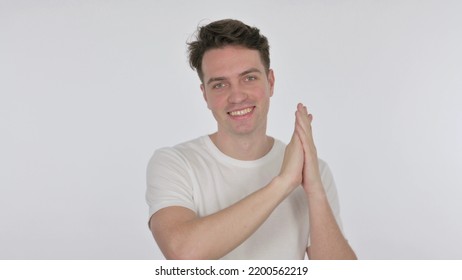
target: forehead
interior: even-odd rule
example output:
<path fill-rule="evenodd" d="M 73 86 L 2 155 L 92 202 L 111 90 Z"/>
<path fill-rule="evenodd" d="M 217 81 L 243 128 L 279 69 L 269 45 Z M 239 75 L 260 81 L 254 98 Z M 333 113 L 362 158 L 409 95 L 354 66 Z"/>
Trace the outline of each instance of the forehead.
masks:
<path fill-rule="evenodd" d="M 208 50 L 203 56 L 202 65 L 202 71 L 205 79 L 216 76 L 225 77 L 231 77 L 239 74 L 251 68 L 256 68 L 264 72 L 264 67 L 259 52 L 256 50 L 250 49 L 240 46 L 226 46 L 226 47 Z"/>

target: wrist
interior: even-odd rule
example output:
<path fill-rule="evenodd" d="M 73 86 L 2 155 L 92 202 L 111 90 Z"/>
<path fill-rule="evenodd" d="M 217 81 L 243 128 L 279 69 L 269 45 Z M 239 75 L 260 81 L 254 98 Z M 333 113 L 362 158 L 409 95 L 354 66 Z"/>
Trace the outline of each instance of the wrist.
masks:
<path fill-rule="evenodd" d="M 318 182 L 312 183 L 309 184 L 304 182 L 303 184 L 303 188 L 308 198 L 308 199 L 313 198 L 319 198 L 323 199 L 327 197 L 325 190 L 323 186 L 322 182 Z"/>
<path fill-rule="evenodd" d="M 291 193 L 298 185 L 295 185 L 291 179 L 281 175 L 277 175 L 279 176 L 274 177 L 272 181 L 272 183 L 278 186 L 278 188 L 280 188 L 284 190 L 287 195 Z"/>

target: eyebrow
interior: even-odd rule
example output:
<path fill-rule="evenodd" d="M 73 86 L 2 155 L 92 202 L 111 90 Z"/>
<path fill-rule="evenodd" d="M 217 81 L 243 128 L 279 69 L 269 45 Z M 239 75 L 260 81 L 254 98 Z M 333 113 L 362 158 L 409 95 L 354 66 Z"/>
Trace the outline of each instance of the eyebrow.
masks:
<path fill-rule="evenodd" d="M 247 75 L 251 73 L 262 73 L 259 69 L 255 68 L 251 68 L 239 74 L 239 78 L 240 77 Z M 207 85 L 208 85 L 214 82 L 219 81 L 223 81 L 228 79 L 225 77 L 212 77 L 207 81 Z"/>

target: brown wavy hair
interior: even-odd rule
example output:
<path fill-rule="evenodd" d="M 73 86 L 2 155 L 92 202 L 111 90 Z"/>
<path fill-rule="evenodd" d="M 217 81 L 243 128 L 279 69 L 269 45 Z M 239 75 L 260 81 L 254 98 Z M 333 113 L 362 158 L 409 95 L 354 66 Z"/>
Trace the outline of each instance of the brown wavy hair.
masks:
<path fill-rule="evenodd" d="M 188 43 L 189 59 L 189 63 L 192 69 L 196 70 L 202 82 L 203 82 L 202 61 L 205 52 L 211 49 L 222 48 L 229 45 L 240 46 L 259 51 L 261 59 L 267 73 L 268 73 L 270 66 L 269 46 L 267 38 L 261 34 L 259 29 L 255 27 L 251 27 L 238 20 L 230 19 L 225 19 L 210 23 L 197 29 L 196 40 Z"/>

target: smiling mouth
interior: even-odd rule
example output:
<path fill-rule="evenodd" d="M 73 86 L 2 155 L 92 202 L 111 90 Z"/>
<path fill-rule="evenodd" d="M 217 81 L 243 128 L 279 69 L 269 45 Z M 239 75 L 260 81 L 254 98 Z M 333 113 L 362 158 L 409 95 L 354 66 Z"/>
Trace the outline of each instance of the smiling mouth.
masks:
<path fill-rule="evenodd" d="M 239 110 L 228 112 L 229 115 L 234 117 L 237 116 L 243 116 L 250 113 L 251 112 L 252 112 L 255 107 L 250 107 L 248 108 L 244 108 L 246 109 Z"/>

